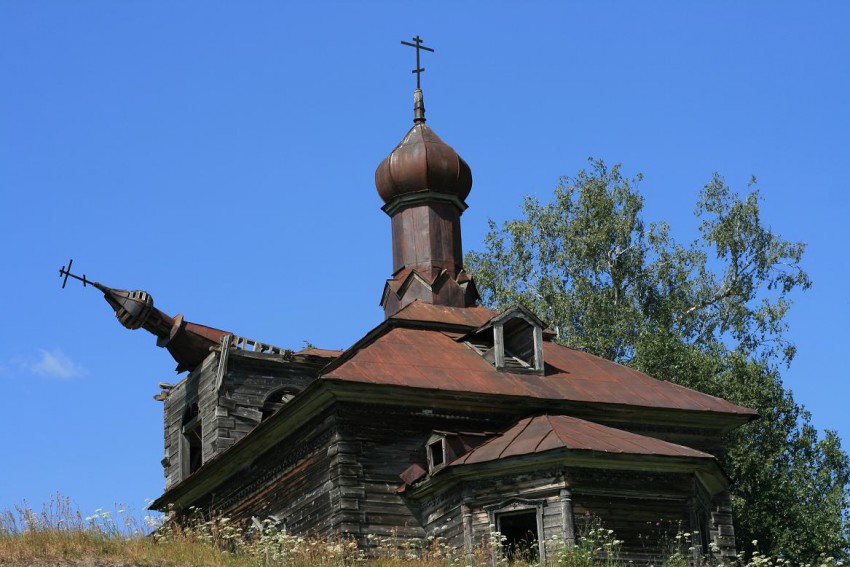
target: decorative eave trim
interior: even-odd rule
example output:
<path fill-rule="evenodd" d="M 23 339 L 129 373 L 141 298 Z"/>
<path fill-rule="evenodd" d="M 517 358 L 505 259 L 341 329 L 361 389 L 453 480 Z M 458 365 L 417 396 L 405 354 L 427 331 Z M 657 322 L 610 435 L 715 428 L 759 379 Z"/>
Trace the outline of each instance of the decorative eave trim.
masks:
<path fill-rule="evenodd" d="M 713 495 L 727 489 L 731 481 L 716 458 L 677 457 L 652 455 L 609 454 L 603 452 L 562 448 L 538 454 L 521 456 L 459 466 L 452 466 L 450 462 L 445 468 L 441 468 L 435 476 L 430 475 L 416 484 L 405 489 L 404 496 L 417 500 L 443 490 L 447 490 L 466 480 L 480 480 L 484 478 L 513 474 L 550 468 L 578 468 L 627 470 L 637 472 L 673 472 L 693 474 L 706 491 Z"/>
<path fill-rule="evenodd" d="M 689 429 L 708 429 L 721 434 L 751 421 L 751 416 L 721 413 L 705 410 L 692 410 L 573 400 L 548 399 L 527 396 L 444 390 L 388 384 L 375 384 L 326 375 L 336 369 L 336 361 L 323 370 L 319 380 L 326 382 L 332 388 L 334 397 L 341 402 L 373 403 L 379 405 L 406 406 L 431 409 L 446 408 L 470 410 L 495 411 L 503 407 L 505 415 L 513 415 L 524 410 L 530 413 L 561 413 L 588 420 L 593 420 L 611 427 L 623 427 L 617 424 L 633 423 L 637 419 L 659 426 L 664 425 Z M 424 324 L 404 325 L 392 320 L 394 326 L 423 328 Z M 604 417 L 599 416 L 599 411 L 604 412 Z"/>
<path fill-rule="evenodd" d="M 395 293 L 396 297 L 402 298 L 415 280 L 434 293 L 438 293 L 447 280 L 452 279 L 447 270 L 444 269 L 434 277 L 433 281 L 429 281 L 415 270 L 411 270 L 403 280 L 399 280 L 392 278 L 386 280 L 385 286 L 380 305 L 384 305 L 390 293 Z M 390 282 L 396 282 L 395 286 Z M 457 282 L 460 285 L 464 285 Z"/>
<path fill-rule="evenodd" d="M 454 286 L 468 298 L 473 297 L 467 301 L 473 303 L 480 298 L 477 288 L 472 277 L 462 271 L 456 278 L 451 276 L 448 270 L 443 269 L 430 282 L 427 278 L 413 269 L 402 279 L 391 278 L 386 280 L 381 296 L 379 305 L 385 307 L 392 294 L 396 299 L 403 300 L 406 294 L 415 283 L 419 284 L 434 296 L 440 296 L 445 286 Z M 403 272 L 404 267 L 395 273 Z M 430 301 L 427 303 L 440 303 Z"/>
<path fill-rule="evenodd" d="M 401 195 L 395 198 L 380 208 L 388 215 L 392 216 L 401 208 L 412 205 L 440 202 L 449 203 L 455 205 L 461 214 L 468 208 L 467 204 L 457 196 L 430 190 L 426 190 Z"/>

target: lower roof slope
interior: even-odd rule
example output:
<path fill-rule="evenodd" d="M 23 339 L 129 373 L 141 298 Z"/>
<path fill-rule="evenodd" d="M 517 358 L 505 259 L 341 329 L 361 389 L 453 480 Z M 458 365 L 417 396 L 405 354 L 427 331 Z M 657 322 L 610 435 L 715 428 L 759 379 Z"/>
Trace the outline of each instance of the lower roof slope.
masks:
<path fill-rule="evenodd" d="M 488 440 L 451 462 L 448 466 L 455 466 L 485 462 L 561 449 L 580 450 L 606 453 L 713 459 L 712 455 L 684 446 L 602 425 L 566 415 L 540 415 L 523 419 L 498 436 Z"/>

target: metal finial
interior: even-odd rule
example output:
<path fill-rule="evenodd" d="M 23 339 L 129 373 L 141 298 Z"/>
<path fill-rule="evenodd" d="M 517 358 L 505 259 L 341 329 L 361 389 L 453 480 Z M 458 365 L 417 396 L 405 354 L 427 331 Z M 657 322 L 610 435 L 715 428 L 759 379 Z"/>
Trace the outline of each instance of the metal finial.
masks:
<path fill-rule="evenodd" d="M 411 72 L 416 74 L 417 84 L 416 86 L 417 90 L 421 90 L 420 79 L 421 72 L 426 70 L 420 66 L 420 50 L 426 50 L 424 51 L 434 52 L 434 49 L 422 45 L 422 40 L 418 35 L 412 39 L 413 43 L 401 41 L 402 44 L 416 48 L 416 68 Z"/>
<path fill-rule="evenodd" d="M 85 275 L 78 276 L 70 272 L 73 260 L 70 259 L 66 269 L 65 265 L 60 268 L 59 273 L 60 278 L 64 276 L 62 287 L 64 289 L 67 283 L 69 276 L 82 282 L 84 287 L 88 284 L 94 284 L 94 282 L 87 280 Z"/>
<path fill-rule="evenodd" d="M 414 92 L 414 123 L 417 124 L 423 123 L 426 121 L 425 114 L 425 109 L 423 97 L 421 89 L 416 89 Z"/>

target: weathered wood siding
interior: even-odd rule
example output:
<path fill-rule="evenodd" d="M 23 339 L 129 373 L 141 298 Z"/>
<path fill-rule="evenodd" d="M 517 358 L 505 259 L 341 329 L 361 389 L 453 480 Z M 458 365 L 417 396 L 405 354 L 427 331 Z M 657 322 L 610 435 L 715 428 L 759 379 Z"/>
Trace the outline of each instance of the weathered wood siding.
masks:
<path fill-rule="evenodd" d="M 420 504 L 421 508 L 413 508 L 421 520 L 426 537 L 439 537 L 444 539 L 446 544 L 458 550 L 464 549 L 464 531 L 462 505 L 463 500 L 461 490 L 442 492 L 425 500 Z"/>
<path fill-rule="evenodd" d="M 538 533 L 539 540 L 544 541 L 557 537 L 563 541 L 564 535 L 564 528 L 560 498 L 560 491 L 565 486 L 562 474 L 555 470 L 542 470 L 531 473 L 510 474 L 464 483 L 464 489 L 473 511 L 472 532 L 472 546 L 488 545 L 496 529 L 498 510 L 511 503 L 539 508 L 540 514 L 538 521 L 543 527 L 542 533 Z M 551 548 L 543 551 L 544 557 L 547 551 L 552 552 Z"/>
<path fill-rule="evenodd" d="M 425 443 L 434 431 L 498 431 L 525 415 L 508 405 L 481 410 L 375 404 L 365 402 L 337 402 L 291 433 L 195 505 L 245 522 L 275 516 L 293 533 L 352 534 L 368 547 L 367 535 L 404 538 L 440 537 L 458 551 L 490 542 L 495 509 L 515 498 L 532 503 L 540 510 L 541 539 L 578 537 L 597 517 L 623 541 L 624 557 L 643 562 L 655 555 L 663 535 L 672 539 L 679 528 L 686 532 L 708 525 L 711 539 L 724 549 L 735 550 L 728 495 L 700 498 L 692 474 L 606 470 L 560 466 L 531 472 L 489 473 L 476 480 L 463 480 L 415 501 L 399 493 L 400 474 L 415 462 L 427 469 Z M 216 387 L 217 352 L 172 390 L 165 403 L 166 476 L 169 486 L 180 481 L 182 422 L 187 406 L 198 402 L 203 426 L 203 454 L 206 461 L 252 430 L 259 422 L 260 410 L 268 394 L 284 385 L 303 390 L 314 378 L 313 369 L 284 361 L 232 354 L 220 389 Z M 703 448 L 719 446 L 718 437 L 696 429 L 659 427 L 639 423 L 630 427 L 612 424 L 632 431 Z M 570 495 L 571 514 L 565 514 L 565 493 Z M 549 543 L 544 555 L 555 551 Z"/>
<path fill-rule="evenodd" d="M 565 472 L 565 478 L 571 486 L 574 517 L 579 538 L 593 527 L 599 525 L 614 532 L 616 538 L 623 541 L 621 554 L 624 559 L 639 562 L 657 560 L 663 547 L 674 544 L 677 533 L 692 532 L 698 530 L 691 513 L 691 504 L 696 494 L 695 480 L 691 474 L 572 469 Z"/>
<path fill-rule="evenodd" d="M 724 513 L 722 500 L 715 499 L 713 512 L 702 506 L 694 477 L 690 474 L 603 470 L 586 468 L 565 468 L 522 473 L 492 475 L 435 488 L 434 492 L 414 503 L 412 507 L 422 521 L 426 535 L 445 537 L 450 545 L 459 548 L 464 546 L 463 506 L 469 506 L 471 514 L 469 543 L 476 548 L 491 543 L 500 513 L 513 510 L 535 510 L 538 514 L 538 535 L 544 543 L 543 555 L 551 559 L 563 542 L 587 537 L 590 529 L 599 527 L 612 530 L 616 538 L 623 541 L 620 555 L 623 560 L 643 563 L 658 560 L 664 550 L 677 543 L 676 534 L 684 532 L 696 533 L 710 518 L 724 527 L 714 527 L 712 538 L 717 541 L 717 532 L 730 529 L 731 516 Z M 693 542 L 699 547 L 701 539 L 695 536 Z"/>
<path fill-rule="evenodd" d="M 300 392 L 316 378 L 316 366 L 290 361 L 285 361 L 281 355 L 256 353 L 231 350 L 228 359 L 227 369 L 215 401 L 214 420 L 210 428 L 209 445 L 213 450 L 212 455 L 219 453 L 246 435 L 261 422 L 263 405 L 270 395 L 284 388 L 295 393 Z"/>
<path fill-rule="evenodd" d="M 223 378 L 217 375 L 221 352 L 211 353 L 202 364 L 171 389 L 164 403 L 164 441 L 165 449 L 164 470 L 167 490 L 188 476 L 183 435 L 183 421 L 188 407 L 197 402 L 202 436 L 202 461 L 206 462 L 252 431 L 261 422 L 263 405 L 270 394 L 285 387 L 299 392 L 316 378 L 316 365 L 283 360 L 282 355 L 239 351 L 231 348 Z"/>
<path fill-rule="evenodd" d="M 727 490 L 716 496 L 711 502 L 709 511 L 710 519 L 708 524 L 712 541 L 716 544 L 719 550 L 719 555 L 728 560 L 733 560 L 736 554 L 735 539 L 735 535 L 733 523 L 733 514 L 731 502 L 731 498 Z"/>
<path fill-rule="evenodd" d="M 486 415 L 451 411 L 429 411 L 422 408 L 343 404 L 339 406 L 340 432 L 350 459 L 354 459 L 358 467 L 348 469 L 350 482 L 357 482 L 362 492 L 350 496 L 357 499 L 357 509 L 359 513 L 359 534 L 421 538 L 426 536 L 421 520 L 397 491 L 402 483 L 399 475 L 414 462 L 427 468 L 425 444 L 433 430 L 463 431 L 468 430 L 491 430 L 505 423 L 506 417 L 495 412 Z M 453 522 L 459 521 L 459 517 L 452 517 Z"/>
<path fill-rule="evenodd" d="M 212 396 L 211 385 L 214 381 L 217 362 L 217 357 L 212 353 L 203 363 L 172 388 L 164 402 L 164 437 L 165 457 L 163 461 L 166 490 L 177 484 L 188 475 L 186 449 L 183 434 L 183 423 L 187 408 L 194 404 L 198 404 L 202 433 L 207 441 L 207 429 L 204 424 L 213 421 L 215 413 L 215 403 Z M 214 454 L 213 448 L 206 441 L 202 449 L 204 462 Z"/>
<path fill-rule="evenodd" d="M 201 509 L 230 518 L 234 521 L 248 523 L 253 517 L 262 521 L 274 515 L 290 532 L 328 534 L 336 532 L 334 522 L 335 510 L 333 492 L 334 455 L 338 440 L 334 415 L 327 415 L 313 420 L 293 432 L 272 449 L 259 456 L 246 469 L 232 477 L 204 500 L 194 504 Z"/>

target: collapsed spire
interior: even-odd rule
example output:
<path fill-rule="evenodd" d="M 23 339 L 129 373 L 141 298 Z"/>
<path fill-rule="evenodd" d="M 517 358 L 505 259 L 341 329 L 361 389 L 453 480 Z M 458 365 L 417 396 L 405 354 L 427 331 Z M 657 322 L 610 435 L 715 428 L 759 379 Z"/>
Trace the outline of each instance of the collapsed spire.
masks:
<path fill-rule="evenodd" d="M 177 363 L 177 372 L 193 369 L 207 357 L 211 348 L 219 345 L 222 336 L 230 333 L 217 329 L 185 321 L 182 314 L 172 317 L 154 307 L 153 297 L 145 291 L 115 289 L 87 279 L 85 275 L 81 277 L 69 272 L 73 261 L 69 261 L 68 268 L 60 268 L 60 277 L 64 276 L 63 289 L 69 277 L 82 281 L 84 286 L 91 285 L 103 293 L 106 301 L 112 308 L 118 321 L 126 328 L 132 330 L 142 328 L 157 337 L 157 346 L 166 348 Z"/>

